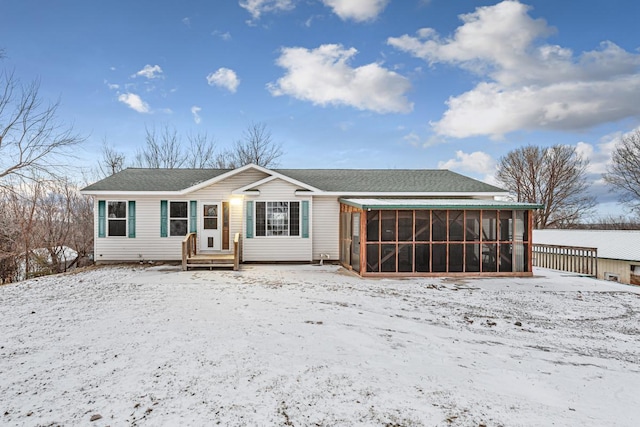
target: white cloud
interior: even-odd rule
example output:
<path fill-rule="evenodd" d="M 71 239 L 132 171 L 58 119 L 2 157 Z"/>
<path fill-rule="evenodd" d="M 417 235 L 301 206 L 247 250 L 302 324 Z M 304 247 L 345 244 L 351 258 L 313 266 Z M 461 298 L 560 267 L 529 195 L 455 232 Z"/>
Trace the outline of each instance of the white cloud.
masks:
<path fill-rule="evenodd" d="M 140 98 L 137 94 L 131 93 L 127 93 L 118 95 L 118 101 L 122 102 L 128 106 L 132 109 L 140 113 L 149 113 L 150 111 L 149 105 Z"/>
<path fill-rule="evenodd" d="M 201 118 L 199 114 L 200 110 L 201 112 L 201 107 L 195 106 L 195 105 L 191 107 L 191 112 L 194 118 L 194 122 L 197 124 L 200 124 L 201 122 Z"/>
<path fill-rule="evenodd" d="M 152 65 L 147 64 L 139 71 L 135 73 L 132 77 L 140 76 L 145 77 L 149 79 L 153 79 L 162 77 L 163 71 L 159 65 L 150 66 Z"/>
<path fill-rule="evenodd" d="M 233 93 L 235 93 L 240 83 L 240 81 L 236 74 L 232 69 L 224 68 L 219 68 L 216 72 L 210 73 L 206 78 L 209 85 L 213 85 L 224 88 L 228 90 Z"/>
<path fill-rule="evenodd" d="M 217 30 L 216 30 L 212 32 L 212 35 L 220 38 L 221 40 L 226 41 L 230 41 L 232 38 L 230 32 L 224 32 Z"/>
<path fill-rule="evenodd" d="M 273 96 L 287 95 L 319 105 L 344 105 L 380 113 L 407 113 L 413 109 L 413 104 L 409 102 L 405 95 L 412 86 L 408 79 L 375 63 L 353 68 L 348 64 L 358 51 L 354 48 L 347 49 L 335 44 L 327 44 L 311 50 L 297 47 L 283 49 L 276 63 L 286 70 L 286 74 L 275 82 L 266 86 Z"/>
<path fill-rule="evenodd" d="M 107 80 L 104 80 L 104 82 L 110 90 L 115 90 L 119 89 L 120 85 L 116 84 L 109 83 Z"/>
<path fill-rule="evenodd" d="M 250 13 L 254 21 L 260 19 L 261 15 L 265 13 L 273 12 L 290 10 L 294 8 L 294 0 L 240 0 L 239 5 Z"/>
<path fill-rule="evenodd" d="M 450 169 L 476 173 L 486 175 L 494 175 L 496 168 L 496 161 L 488 154 L 481 151 L 477 151 L 472 153 L 466 153 L 460 150 L 456 151 L 456 158 L 448 160 L 444 162 L 438 162 L 438 169 Z"/>
<path fill-rule="evenodd" d="M 360 0 L 356 1 L 352 0 L 321 0 L 324 4 L 332 9 L 335 14 L 339 16 L 343 20 L 348 20 L 350 19 L 359 22 L 370 21 L 376 19 L 390 1 L 388 0 Z"/>
<path fill-rule="evenodd" d="M 181 20 L 181 21 L 184 25 L 190 28 L 191 26 L 190 18 L 188 17 L 186 17 Z"/>
<path fill-rule="evenodd" d="M 496 5 L 477 8 L 475 12 L 461 16 L 463 23 L 450 38 L 440 38 L 434 29 L 426 28 L 419 30 L 416 36 L 405 35 L 388 39 L 388 44 L 433 64 L 444 63 L 461 67 L 486 79 L 468 92 L 452 97 L 447 101 L 448 109 L 441 120 L 433 124 L 435 131 L 442 135 L 462 138 L 477 135 L 491 135 L 498 138 L 506 133 L 521 129 L 578 130 L 640 114 L 640 103 L 636 102 L 640 95 L 640 55 L 627 52 L 610 42 L 604 42 L 596 49 L 576 56 L 570 49 L 538 42 L 555 31 L 544 20 L 531 18 L 528 14 L 530 7 L 515 1 L 505 1 Z"/>

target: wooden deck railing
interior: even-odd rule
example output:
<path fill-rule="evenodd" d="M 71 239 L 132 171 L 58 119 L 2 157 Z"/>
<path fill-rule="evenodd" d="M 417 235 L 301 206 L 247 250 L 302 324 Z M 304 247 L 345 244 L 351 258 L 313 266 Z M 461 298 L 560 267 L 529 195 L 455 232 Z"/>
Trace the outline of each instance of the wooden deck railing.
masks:
<path fill-rule="evenodd" d="M 190 233 L 182 240 L 182 267 L 183 271 L 187 271 L 187 265 L 188 259 L 197 253 L 197 244 L 196 233 Z"/>
<path fill-rule="evenodd" d="M 239 265 L 242 260 L 241 258 L 242 246 L 241 247 L 242 242 L 240 233 L 236 233 L 234 237 L 234 245 L 233 243 L 234 251 L 234 265 L 233 269 L 237 271 L 239 269 Z"/>
<path fill-rule="evenodd" d="M 537 244 L 533 244 L 532 249 L 532 256 L 533 266 L 571 272 L 597 277 L 597 248 L 568 246 Z"/>

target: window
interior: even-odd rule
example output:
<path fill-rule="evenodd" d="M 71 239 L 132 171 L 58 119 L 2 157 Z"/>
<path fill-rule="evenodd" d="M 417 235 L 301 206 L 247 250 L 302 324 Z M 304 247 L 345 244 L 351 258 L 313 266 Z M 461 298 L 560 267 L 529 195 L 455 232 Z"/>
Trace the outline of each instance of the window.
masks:
<path fill-rule="evenodd" d="M 300 236 L 300 202 L 256 202 L 256 224 L 255 226 L 256 236 Z"/>
<path fill-rule="evenodd" d="M 188 202 L 170 202 L 169 207 L 169 222 L 170 236 L 184 236 L 187 234 L 188 226 Z"/>
<path fill-rule="evenodd" d="M 107 203 L 108 229 L 108 236 L 119 236 L 123 237 L 126 236 L 127 224 L 127 202 L 123 201 L 110 201 Z"/>

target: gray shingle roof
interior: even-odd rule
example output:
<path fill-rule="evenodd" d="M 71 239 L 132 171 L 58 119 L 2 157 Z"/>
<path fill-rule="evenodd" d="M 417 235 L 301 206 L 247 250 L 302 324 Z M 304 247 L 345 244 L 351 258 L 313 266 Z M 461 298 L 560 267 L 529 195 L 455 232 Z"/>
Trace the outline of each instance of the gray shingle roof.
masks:
<path fill-rule="evenodd" d="M 397 169 L 276 169 L 277 172 L 325 191 L 346 192 L 504 192 L 504 190 L 471 178 L 446 170 L 421 169 L 417 170 Z"/>
<path fill-rule="evenodd" d="M 448 193 L 455 192 L 505 192 L 502 189 L 447 170 L 367 169 L 273 169 L 276 172 L 324 191 L 347 193 L 378 192 L 397 192 L 401 193 L 436 192 Z M 230 171 L 229 169 L 146 169 L 130 168 L 86 187 L 82 191 L 138 191 L 143 192 L 166 191 L 181 191 Z"/>
<path fill-rule="evenodd" d="M 86 187 L 82 191 L 138 191 L 142 192 L 165 191 L 180 191 L 223 174 L 229 171 L 228 169 L 159 169 L 129 168 Z"/>

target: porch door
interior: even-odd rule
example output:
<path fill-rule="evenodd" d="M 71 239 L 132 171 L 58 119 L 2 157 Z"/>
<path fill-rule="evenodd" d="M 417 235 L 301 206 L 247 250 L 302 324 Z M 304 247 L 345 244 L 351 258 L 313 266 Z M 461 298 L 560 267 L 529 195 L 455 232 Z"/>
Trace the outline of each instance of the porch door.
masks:
<path fill-rule="evenodd" d="M 204 251 L 221 250 L 222 246 L 221 231 L 222 227 L 221 220 L 221 202 L 201 202 L 201 208 L 202 216 L 200 234 L 200 250 Z"/>

